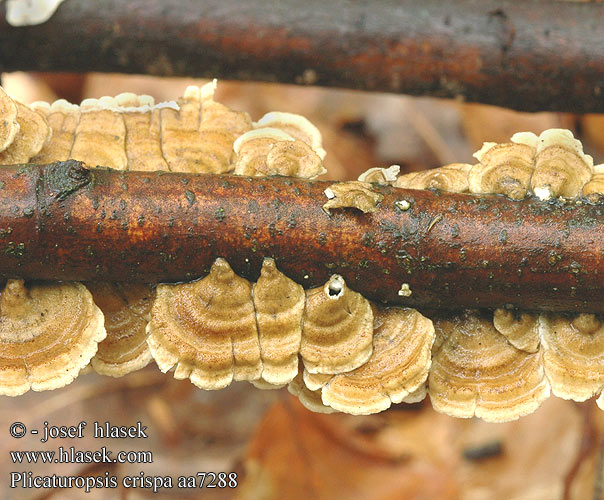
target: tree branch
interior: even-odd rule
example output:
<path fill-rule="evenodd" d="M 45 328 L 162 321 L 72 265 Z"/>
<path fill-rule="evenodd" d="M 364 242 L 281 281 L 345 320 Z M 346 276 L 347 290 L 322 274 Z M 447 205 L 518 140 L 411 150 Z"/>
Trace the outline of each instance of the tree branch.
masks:
<path fill-rule="evenodd" d="M 329 215 L 321 208 L 327 200 L 323 192 L 332 183 L 280 177 L 263 178 L 89 169 L 72 160 L 48 165 L 9 166 L 0 168 L 0 276 L 33 279 L 137 281 L 141 282 L 190 281 L 206 274 L 215 258 L 224 256 L 238 274 L 256 280 L 264 257 L 274 257 L 280 270 L 307 288 L 323 284 L 331 274 L 342 274 L 351 288 L 376 301 L 426 308 L 488 308 L 513 305 L 523 309 L 603 312 L 604 270 L 603 207 L 598 205 L 531 200 L 515 201 L 496 195 L 474 195 L 375 187 L 384 197 L 376 212 L 366 215 L 353 208 L 336 209 Z M 411 296 L 398 295 L 403 283 L 408 285 Z M 394 203 L 405 199 L 411 205 L 403 211 Z"/>
<path fill-rule="evenodd" d="M 531 111 L 548 110 L 579 112 L 604 112 L 604 101 L 600 96 L 604 83 L 604 34 L 600 22 L 604 13 L 603 4 L 546 1 L 518 2 L 511 0 L 459 0 L 451 3 L 438 0 L 383 0 L 365 3 L 346 0 L 297 2 L 293 0 L 270 2 L 259 0 L 106 0 L 100 9 L 97 0 L 65 1 L 49 21 L 39 26 L 14 28 L 5 23 L 4 3 L 0 3 L 0 71 L 25 70 L 50 71 L 97 71 L 274 81 L 457 98 Z"/>

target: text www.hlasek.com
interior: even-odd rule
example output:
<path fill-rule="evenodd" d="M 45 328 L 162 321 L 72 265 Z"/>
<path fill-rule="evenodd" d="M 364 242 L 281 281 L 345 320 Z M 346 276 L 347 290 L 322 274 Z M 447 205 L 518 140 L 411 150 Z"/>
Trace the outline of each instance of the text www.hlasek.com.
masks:
<path fill-rule="evenodd" d="M 108 450 L 104 447 L 96 451 L 79 451 L 72 447 L 66 449 L 60 446 L 57 455 L 55 451 L 11 451 L 10 455 L 13 463 L 26 463 L 30 464 L 35 463 L 152 463 L 153 460 L 151 451 L 121 451 L 116 454 L 115 458 L 112 457 L 113 452 Z"/>

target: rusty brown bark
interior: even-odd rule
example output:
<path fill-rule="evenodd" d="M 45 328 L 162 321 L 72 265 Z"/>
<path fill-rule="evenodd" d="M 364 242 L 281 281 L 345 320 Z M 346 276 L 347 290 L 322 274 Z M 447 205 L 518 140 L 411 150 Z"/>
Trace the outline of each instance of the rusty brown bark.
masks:
<path fill-rule="evenodd" d="M 322 285 L 332 273 L 341 273 L 351 288 L 376 301 L 427 308 L 494 307 L 513 305 L 524 309 L 604 312 L 604 237 L 604 206 L 528 200 L 513 201 L 501 196 L 456 194 L 376 187 L 385 196 L 376 213 L 364 214 L 353 208 L 333 210 L 330 216 L 321 208 L 326 200 L 323 190 L 332 183 L 278 177 L 264 178 L 166 173 L 122 172 L 105 169 L 86 169 L 77 161 L 43 165 L 0 167 L 0 277 L 23 277 L 29 279 L 96 280 L 155 282 L 192 280 L 204 275 L 216 257 L 225 257 L 236 272 L 252 280 L 257 279 L 263 257 L 273 257 L 284 273 L 306 287 Z M 408 283 L 412 293 L 408 298 L 398 294 L 402 284 Z M 404 212 L 394 202 L 405 199 L 412 205 Z"/>
<path fill-rule="evenodd" d="M 274 81 L 459 98 L 525 110 L 554 110 L 576 112 L 604 112 L 604 99 L 600 96 L 604 85 L 604 32 L 601 28 L 604 7 L 601 3 L 499 0 L 430 0 L 326 1 L 202 0 L 104 0 L 101 8 L 97 0 L 65 1 L 49 21 L 39 26 L 14 28 L 5 21 L 5 3 L 0 2 L 0 72 L 15 70 L 136 73 L 167 76 L 212 77 L 248 80 Z"/>

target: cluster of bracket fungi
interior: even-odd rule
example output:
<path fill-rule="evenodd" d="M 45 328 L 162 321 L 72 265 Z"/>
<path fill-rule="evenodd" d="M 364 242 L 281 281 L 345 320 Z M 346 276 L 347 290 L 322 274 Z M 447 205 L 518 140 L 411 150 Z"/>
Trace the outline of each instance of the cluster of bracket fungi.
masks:
<path fill-rule="evenodd" d="M 598 404 L 604 408 L 604 324 L 594 314 L 525 313 L 513 310 L 440 312 L 422 314 L 414 309 L 376 305 L 348 287 L 341 275 L 333 275 L 323 286 L 306 290 L 279 271 L 273 259 L 265 258 L 260 277 L 254 284 L 235 274 L 225 259 L 217 258 L 207 276 L 191 283 L 149 285 L 101 282 L 63 282 L 29 283 L 16 279 L 5 280 L 0 295 L 0 394 L 16 396 L 30 390 L 50 390 L 69 384 L 80 372 L 91 369 L 103 375 L 120 376 L 142 368 L 154 359 L 160 369 L 204 389 L 221 389 L 235 380 L 246 380 L 260 388 L 287 387 L 309 409 L 320 412 L 377 413 L 396 403 L 421 401 L 428 393 L 435 410 L 457 417 L 476 417 L 495 422 L 508 421 L 533 412 L 551 394 L 580 402 L 599 394 Z M 24 105 L 14 101 L 0 89 L 0 165 L 51 162 L 71 158 L 116 169 L 241 174 L 251 176 L 282 175 L 313 178 L 324 173 L 320 132 L 305 118 L 287 113 L 269 113 L 254 123 L 247 113 L 230 110 L 213 99 L 215 82 L 202 87 L 189 87 L 177 102 L 156 104 L 150 97 L 129 94 L 84 101 L 78 106 L 62 101 Z M 604 168 L 596 165 L 568 130 L 515 134 L 507 144 L 486 143 L 475 155 L 479 163 L 449 165 L 429 171 L 400 175 L 398 167 L 370 169 L 356 181 L 332 185 L 326 192 L 325 210 L 353 208 L 370 213 L 379 200 L 371 182 L 415 189 L 436 188 L 451 192 L 498 193 L 513 199 L 591 196 L 604 193 Z M 401 296 L 412 291 L 401 288 Z"/>

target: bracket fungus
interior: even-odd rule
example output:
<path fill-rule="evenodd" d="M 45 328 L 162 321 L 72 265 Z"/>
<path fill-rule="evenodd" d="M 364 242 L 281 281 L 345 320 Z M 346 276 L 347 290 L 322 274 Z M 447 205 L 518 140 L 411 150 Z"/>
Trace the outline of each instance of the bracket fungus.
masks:
<path fill-rule="evenodd" d="M 305 295 L 303 287 L 288 278 L 278 270 L 273 259 L 264 259 L 260 276 L 258 280 L 253 286 L 253 299 L 258 330 L 260 350 L 263 367 L 262 374 L 262 380 L 273 385 L 284 385 L 290 382 L 298 372 L 298 355 L 300 348 L 302 333 L 302 320 L 305 303 Z"/>
<path fill-rule="evenodd" d="M 321 160 L 324 160 L 326 153 L 322 146 L 322 137 L 320 132 L 316 126 L 303 116 L 297 114 L 284 112 L 269 112 L 256 122 L 253 125 L 255 129 L 267 127 L 284 131 L 296 140 L 301 141 L 309 145 L 315 152 Z"/>
<path fill-rule="evenodd" d="M 196 282 L 173 285 L 163 284 L 157 286 L 157 296 L 152 309 L 151 320 L 148 326 L 149 336 L 147 340 L 153 357 L 161 370 L 165 372 L 175 367 L 174 378 L 190 378 L 191 382 L 202 389 L 220 389 L 229 385 L 232 380 L 255 380 L 261 377 L 262 367 L 255 312 L 252 296 L 252 285 L 246 280 L 236 275 L 224 259 L 217 258 L 206 277 Z"/>
<path fill-rule="evenodd" d="M 552 390 L 555 395 L 581 401 L 604 390 L 604 329 L 599 316 L 509 310 L 507 302 L 487 304 L 482 312 L 465 310 L 420 314 L 417 310 L 379 307 L 345 285 L 350 269 L 326 266 L 289 275 L 301 282 L 310 278 L 307 290 L 276 268 L 291 271 L 280 252 L 292 250 L 274 243 L 284 234 L 303 234 L 303 225 L 290 224 L 287 231 L 268 231 L 271 245 L 254 244 L 255 257 L 242 261 L 224 242 L 203 247 L 207 260 L 190 277 L 208 274 L 196 281 L 176 284 L 149 284 L 94 282 L 82 283 L 28 283 L 10 278 L 0 296 L 0 393 L 16 395 L 26 391 L 50 389 L 69 383 L 88 363 L 100 374 L 119 376 L 140 368 L 154 358 L 162 372 L 174 369 L 175 378 L 187 378 L 203 389 L 220 389 L 239 379 L 267 389 L 285 386 L 313 411 L 366 414 L 384 410 L 393 403 L 421 401 L 429 392 L 434 408 L 449 415 L 499 421 L 512 420 L 535 410 Z M 269 113 L 253 124 L 248 113 L 231 110 L 213 99 L 216 83 L 188 88 L 177 102 L 155 104 L 152 98 L 128 93 L 70 104 L 62 100 L 25 107 L 0 92 L 0 163 L 28 161 L 46 163 L 74 158 L 124 171 L 118 176 L 134 180 L 121 195 L 127 200 L 138 181 L 128 170 L 287 176 L 312 179 L 325 172 L 320 132 L 306 118 L 289 113 Z M 569 208 L 597 208 L 603 191 L 602 173 L 569 131 L 549 130 L 539 135 L 519 132 L 504 144 L 487 143 L 476 155 L 478 165 L 452 164 L 436 169 L 399 176 L 399 166 L 368 169 L 357 181 L 325 184 L 276 178 L 261 181 L 263 189 L 272 184 L 279 196 L 326 224 L 356 223 L 409 220 L 419 232 L 423 216 L 426 235 L 464 239 L 454 218 L 468 213 L 465 200 L 476 201 L 495 213 L 497 202 L 558 211 L 560 205 L 521 198 L 585 197 Z M 426 292 L 412 267 L 394 281 L 387 264 L 380 270 L 392 280 L 391 305 L 422 300 Z M 179 203 L 156 208 L 182 207 L 182 184 L 197 195 L 197 205 L 186 216 L 202 214 L 200 181 L 218 191 L 216 176 L 162 175 L 162 187 L 177 181 Z M 162 218 L 127 225 L 130 234 L 149 236 Z M 223 182 L 233 194 L 243 185 L 260 184 L 251 178 L 231 177 Z M 332 248 L 332 233 L 319 233 L 317 256 Z M 455 207 L 446 214 L 423 215 L 443 206 L 443 198 L 454 199 Z M 37 171 L 34 164 L 13 183 L 19 187 Z M 439 192 L 501 194 L 510 198 L 443 194 Z M 395 188 L 432 189 L 433 193 L 397 193 Z M 365 229 L 364 246 L 370 252 L 376 236 Z M 226 258 L 241 275 L 255 278 L 262 262 L 259 279 L 253 284 L 234 272 Z M 499 245 L 512 246 L 506 234 L 493 240 Z M 347 211 L 331 216 L 329 209 L 353 208 L 363 213 Z M 220 228 L 239 222 L 230 213 Z M 368 287 L 358 276 L 355 285 L 369 295 Z M 256 208 L 243 216 L 256 217 Z M 105 169 L 94 173 L 97 182 Z"/>
<path fill-rule="evenodd" d="M 0 165 L 27 163 L 29 159 L 38 154 L 44 145 L 50 138 L 52 133 L 50 128 L 43 117 L 33 111 L 28 107 L 18 102 L 15 102 L 17 113 L 16 119 L 19 126 L 18 131 L 10 145 L 0 152 Z"/>
<path fill-rule="evenodd" d="M 413 309 L 379 309 L 376 315 L 373 342 L 373 352 L 367 363 L 352 371 L 336 375 L 322 387 L 322 400 L 324 404 L 340 411 L 353 414 L 370 414 L 382 411 L 390 407 L 392 403 L 400 403 L 413 394 L 413 400 L 421 395 L 431 363 L 431 350 L 434 339 L 434 329 L 432 321 Z"/>
<path fill-rule="evenodd" d="M 251 119 L 247 113 L 233 111 L 212 99 L 217 83 L 211 82 L 202 87 L 191 86 L 186 89 L 183 97 L 178 100 L 178 110 L 167 106 L 160 111 L 162 153 L 172 171 L 183 172 L 207 172 L 219 174 L 231 170 L 231 158 L 234 140 L 240 135 L 251 129 Z"/>
<path fill-rule="evenodd" d="M 54 161 L 64 161 L 71 157 L 71 152 L 74 141 L 75 132 L 80 119 L 80 110 L 78 106 L 61 99 L 56 101 L 51 104 L 44 102 L 35 102 L 30 107 L 45 118 L 52 131 L 51 139 L 45 144 L 40 152 L 31 159 L 33 163 L 46 163 Z"/>
<path fill-rule="evenodd" d="M 98 343 L 104 339 L 106 334 L 103 324 L 103 314 L 95 304 L 89 291 L 80 283 L 58 283 L 26 285 L 23 280 L 8 280 L 0 294 L 0 395 L 17 396 L 30 390 L 39 391 L 60 388 L 72 382 L 96 353 Z"/>
<path fill-rule="evenodd" d="M 584 154 L 581 142 L 574 138 L 572 133 L 568 130 L 562 129 L 550 129 L 541 133 L 538 139 L 535 160 L 535 170 L 531 179 L 531 188 L 534 194 L 541 199 L 547 199 L 560 196 L 566 198 L 574 198 L 580 194 L 583 186 L 590 180 L 593 172 L 593 160 L 591 156 Z"/>
<path fill-rule="evenodd" d="M 288 384 L 288 391 L 293 395 L 297 397 L 302 405 L 313 412 L 328 414 L 336 412 L 336 410 L 324 404 L 322 400 L 321 390 L 312 390 L 308 388 L 304 381 L 302 371 Z"/>
<path fill-rule="evenodd" d="M 604 387 L 604 326 L 599 318 L 592 314 L 581 314 L 571 318 L 561 315 L 547 315 L 543 314 L 541 320 L 541 341 L 543 346 L 545 373 L 551 385 L 553 394 L 559 397 L 576 401 L 583 401 L 601 392 Z"/>
<path fill-rule="evenodd" d="M 348 288 L 343 278 L 338 275 L 332 275 L 328 282 L 323 286 L 308 290 L 306 294 L 306 306 L 304 318 L 300 354 L 304 362 L 305 369 L 312 373 L 335 374 L 353 370 L 367 361 L 372 352 L 373 314 L 369 301 L 360 294 Z"/>
<path fill-rule="evenodd" d="M 468 179 L 468 174 L 472 166 L 468 164 L 454 163 L 439 168 L 418 172 L 409 173 L 398 177 L 394 183 L 394 187 L 413 189 L 437 189 L 450 192 L 465 192 L 469 190 Z"/>
<path fill-rule="evenodd" d="M 428 392 L 434 408 L 438 411 L 453 416 L 467 418 L 475 416 L 490 422 L 510 421 L 534 412 L 550 394 L 550 386 L 545 376 L 541 351 L 530 353 L 518 349 L 508 342 L 504 336 L 496 330 L 488 316 L 469 311 L 462 314 L 434 320 L 436 335 L 442 337 L 433 356 L 428 382 Z"/>
<path fill-rule="evenodd" d="M 495 309 L 493 316 L 493 324 L 497 331 L 506 337 L 511 344 L 518 349 L 531 353 L 537 352 L 540 344 L 539 327 L 539 315 L 527 313 L 522 313 L 505 309 Z"/>
<path fill-rule="evenodd" d="M 322 388 L 332 379 L 334 375 L 330 374 L 314 373 L 310 373 L 308 370 L 304 369 L 302 377 L 304 384 L 309 390 L 314 391 L 318 391 Z"/>
<path fill-rule="evenodd" d="M 590 181 L 585 184 L 582 189 L 582 196 L 583 196 L 590 200 L 597 201 L 604 195 L 604 164 L 600 164 L 594 166 L 593 176 Z"/>
<path fill-rule="evenodd" d="M 19 130 L 19 124 L 17 120 L 17 106 L 14 100 L 6 94 L 4 90 L 0 86 L 0 152 L 4 151 L 13 141 Z"/>
<path fill-rule="evenodd" d="M 254 129 L 238 137 L 233 145 L 233 149 L 236 156 L 234 174 L 241 175 L 259 176 L 278 175 L 308 178 L 313 178 L 326 172 L 322 164 L 322 160 L 308 143 L 296 139 L 280 129 L 266 127 Z"/>
<path fill-rule="evenodd" d="M 101 282 L 87 282 L 86 286 L 91 292 L 95 302 L 104 314 L 104 324 L 108 336 L 99 344 L 97 353 L 91 360 L 92 367 L 98 374 L 116 377 L 120 377 L 128 373 L 141 369 L 147 365 L 152 359 L 147 343 L 147 336 L 146 327 L 150 318 L 150 312 L 155 293 L 154 287 L 148 285 Z"/>
<path fill-rule="evenodd" d="M 396 181 L 400 171 L 400 165 L 393 165 L 387 168 L 375 167 L 369 169 L 360 175 L 357 180 L 361 182 L 374 183 L 381 185 L 392 185 Z"/>
<path fill-rule="evenodd" d="M 513 137 L 510 143 L 499 144 L 493 143 L 485 143 L 481 149 L 473 155 L 479 162 L 470 169 L 468 179 L 470 193 L 496 193 L 505 195 L 512 199 L 524 199 L 529 189 L 530 180 L 533 172 L 537 138 L 533 133 L 529 136 L 525 135 Z"/>
<path fill-rule="evenodd" d="M 383 199 L 383 195 L 374 191 L 370 183 L 357 181 L 348 181 L 329 186 L 324 192 L 328 200 L 322 207 L 329 215 L 330 209 L 343 208 L 355 208 L 364 213 L 371 213 L 378 210 L 378 205 Z"/>

